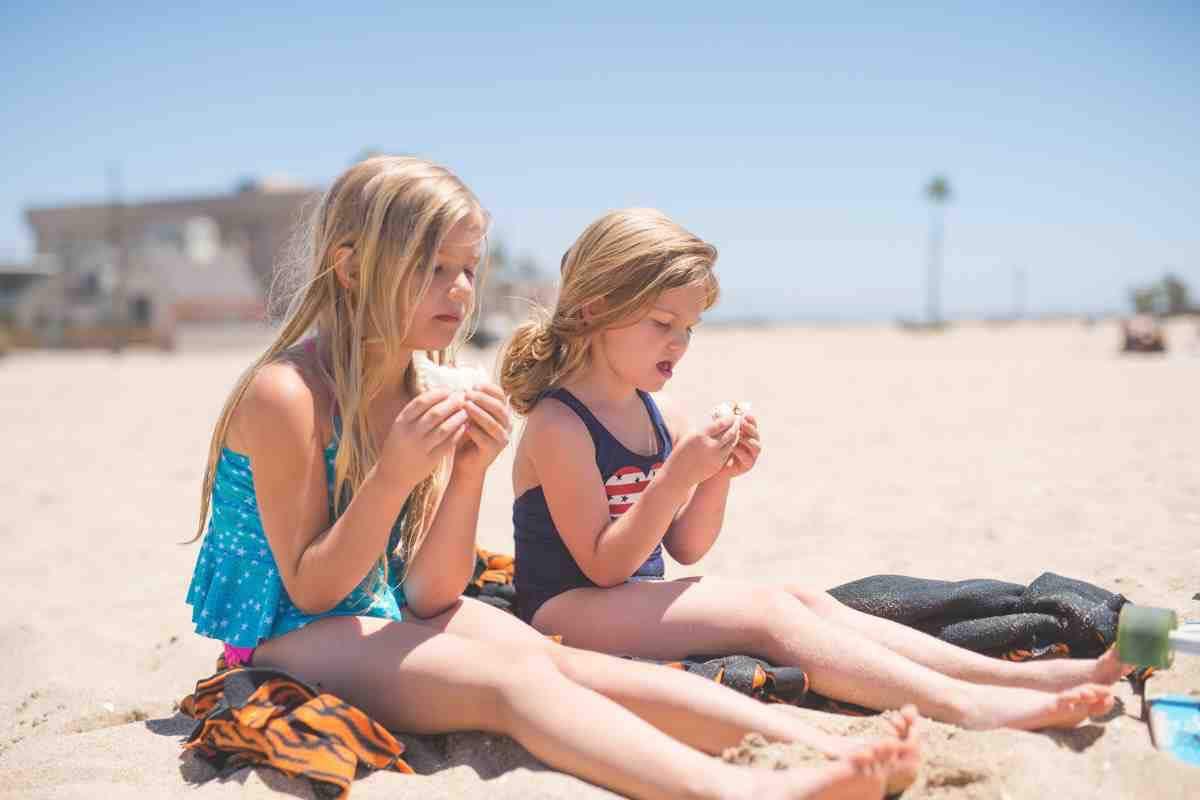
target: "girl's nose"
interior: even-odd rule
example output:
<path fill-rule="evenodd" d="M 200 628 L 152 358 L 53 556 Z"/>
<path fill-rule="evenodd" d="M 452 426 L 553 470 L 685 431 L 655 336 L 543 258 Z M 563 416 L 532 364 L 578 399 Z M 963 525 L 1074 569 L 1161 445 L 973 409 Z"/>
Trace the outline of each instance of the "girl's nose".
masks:
<path fill-rule="evenodd" d="M 470 298 L 473 292 L 473 287 L 469 280 L 464 273 L 459 275 L 451 285 L 449 292 L 449 296 L 452 300 L 459 301 L 464 301 Z"/>

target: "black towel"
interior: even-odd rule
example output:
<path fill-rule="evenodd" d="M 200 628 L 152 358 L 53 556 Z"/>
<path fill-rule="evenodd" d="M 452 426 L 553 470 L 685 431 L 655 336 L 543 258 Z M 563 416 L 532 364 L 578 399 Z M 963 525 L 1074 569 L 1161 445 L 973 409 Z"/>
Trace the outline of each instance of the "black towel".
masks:
<path fill-rule="evenodd" d="M 905 624 L 967 649 L 996 656 L 1011 657 L 1014 652 L 1043 653 L 1052 648 L 1057 653 L 1067 652 L 1074 657 L 1098 657 L 1115 641 L 1118 616 L 1127 599 L 1092 584 L 1046 572 L 1027 586 L 988 579 L 976 579 L 952 582 L 895 575 L 876 575 L 838 586 L 828 591 L 839 601 L 857 610 Z"/>

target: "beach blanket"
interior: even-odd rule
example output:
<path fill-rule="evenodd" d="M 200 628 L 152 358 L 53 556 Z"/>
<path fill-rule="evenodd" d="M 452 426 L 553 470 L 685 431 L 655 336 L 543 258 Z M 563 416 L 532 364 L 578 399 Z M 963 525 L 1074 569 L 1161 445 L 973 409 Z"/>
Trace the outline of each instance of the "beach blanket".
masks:
<path fill-rule="evenodd" d="M 413 773 L 401 756 L 405 748 L 384 727 L 353 706 L 333 695 L 319 691 L 281 670 L 249 667 L 225 668 L 221 658 L 216 674 L 197 683 L 195 691 L 180 703 L 180 710 L 198 722 L 182 746 L 224 772 L 250 765 L 268 765 L 292 776 L 308 777 L 319 797 L 343 799 L 349 796 L 350 785 L 360 767 Z"/>
<path fill-rule="evenodd" d="M 997 580 L 977 579 L 952 582 L 895 575 L 875 575 L 835 587 L 828 592 L 842 603 L 863 612 L 898 622 L 925 632 L 950 643 L 988 655 L 1015 660 L 1046 655 L 1068 655 L 1074 657 L 1098 657 L 1115 641 L 1119 612 L 1128 599 L 1086 582 L 1046 572 L 1026 586 Z"/>

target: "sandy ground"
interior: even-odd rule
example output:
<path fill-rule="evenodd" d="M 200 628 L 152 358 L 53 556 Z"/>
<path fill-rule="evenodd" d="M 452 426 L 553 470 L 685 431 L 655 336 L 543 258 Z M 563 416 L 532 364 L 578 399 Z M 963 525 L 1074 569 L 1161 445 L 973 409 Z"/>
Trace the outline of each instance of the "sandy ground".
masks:
<path fill-rule="evenodd" d="M 1170 606 L 1195 619 L 1200 610 L 1200 472 L 1195 455 L 1200 436 L 1200 354 L 1195 323 L 1175 325 L 1167 356 L 1118 357 L 1111 324 L 1029 323 L 1009 326 L 962 325 L 942 334 L 912 334 L 889 327 L 703 329 L 668 390 L 698 417 L 719 400 L 750 399 L 759 415 L 766 449 L 755 472 L 736 481 L 723 536 L 702 563 L 673 575 L 703 572 L 762 582 L 790 581 L 823 588 L 874 573 L 898 573 L 947 579 L 990 577 L 1025 582 L 1048 570 L 1098 583 L 1145 604 Z M 21 798 L 311 796 L 309 787 L 265 769 L 212 780 L 201 765 L 178 759 L 178 742 L 190 725 L 172 707 L 211 668 L 217 647 L 192 633 L 183 597 L 197 547 L 177 544 L 193 535 L 206 442 L 223 396 L 263 339 L 241 335 L 196 343 L 171 356 L 149 352 L 22 354 L 0 361 L 0 433 L 7 453 L 0 465 L 0 644 L 6 663 L 0 689 L 0 796 Z M 1137 698 L 1122 684 L 1119 709 L 1108 719 L 1059 735 L 1010 732 L 969 733 L 936 723 L 926 726 L 928 761 L 907 798 L 1200 797 L 1200 772 L 1153 750 Z M 604 791 L 546 769 L 506 738 L 466 734 L 407 740 L 418 777 L 379 773 L 355 784 L 354 797 L 555 797 L 601 797 Z M 509 460 L 503 457 L 487 483 L 479 537 L 482 547 L 511 552 Z M 800 750 L 749 744 L 729 757 L 766 766 L 803 762 Z M 1184 660 L 1154 680 L 1182 691 L 1200 690 L 1200 659 Z M 856 730 L 872 722 L 798 711 L 835 730 Z M 490 365 L 492 353 L 474 354 L 475 360 Z"/>

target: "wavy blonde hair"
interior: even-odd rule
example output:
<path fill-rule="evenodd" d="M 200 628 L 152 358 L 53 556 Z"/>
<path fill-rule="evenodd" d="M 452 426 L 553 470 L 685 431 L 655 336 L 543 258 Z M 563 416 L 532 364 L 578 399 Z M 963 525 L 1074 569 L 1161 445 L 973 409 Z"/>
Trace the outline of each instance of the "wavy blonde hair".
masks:
<path fill-rule="evenodd" d="M 385 376 L 365 370 L 365 344 L 381 346 L 387 362 L 395 363 L 417 306 L 431 283 L 435 258 L 448 232 L 460 221 L 475 218 L 485 230 L 489 217 L 468 187 L 448 169 L 416 157 L 373 157 L 352 166 L 332 184 L 294 238 L 294 254 L 278 273 L 272 288 L 272 308 L 278 308 L 281 295 L 287 304 L 278 335 L 264 353 L 243 373 L 225 403 L 212 435 L 202 487 L 199 526 L 193 542 L 202 535 L 208 518 L 215 472 L 233 413 L 258 371 L 268 364 L 291 360 L 290 349 L 315 328 L 321 344 L 316 370 L 331 391 L 341 421 L 332 500 L 335 516 L 346 507 L 378 457 L 370 432 L 367 411 L 371 401 L 382 389 Z M 399 548 L 408 564 L 421 545 L 446 476 L 444 464 L 416 487 L 408 499 Z M 436 363 L 451 363 L 478 318 L 478 304 L 447 350 L 426 353 Z M 333 267 L 338 251 L 351 246 L 351 263 L 357 279 L 354 289 L 344 288 Z M 422 389 L 411 361 L 404 375 L 405 386 L 414 394 Z M 479 298 L 484 269 L 480 268 L 475 298 Z"/>
<path fill-rule="evenodd" d="M 592 334 L 643 316 L 661 293 L 670 289 L 701 284 L 707 291 L 705 309 L 717 303 L 720 288 L 714 271 L 717 249 L 680 226 L 658 210 L 635 208 L 611 211 L 589 225 L 562 258 L 559 295 L 553 312 L 535 306 L 534 318 L 519 327 L 502 351 L 500 382 L 517 414 L 528 415 L 545 392 L 567 382 L 588 364 Z M 600 299 L 603 303 L 585 318 L 584 309 Z"/>

